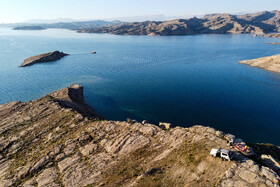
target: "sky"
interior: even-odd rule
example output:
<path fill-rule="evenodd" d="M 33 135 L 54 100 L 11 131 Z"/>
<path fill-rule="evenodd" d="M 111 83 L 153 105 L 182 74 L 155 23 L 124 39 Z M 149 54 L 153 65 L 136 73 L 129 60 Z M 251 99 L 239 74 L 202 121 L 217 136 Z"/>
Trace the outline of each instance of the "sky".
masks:
<path fill-rule="evenodd" d="M 46 19 L 69 18 L 77 20 L 88 20 L 101 19 L 116 18 L 155 15 L 175 16 L 182 15 L 198 15 L 210 13 L 231 13 L 254 12 L 268 10 L 280 10 L 280 0 L 0 0 L 0 23 L 8 23 L 21 22 L 33 19 Z"/>

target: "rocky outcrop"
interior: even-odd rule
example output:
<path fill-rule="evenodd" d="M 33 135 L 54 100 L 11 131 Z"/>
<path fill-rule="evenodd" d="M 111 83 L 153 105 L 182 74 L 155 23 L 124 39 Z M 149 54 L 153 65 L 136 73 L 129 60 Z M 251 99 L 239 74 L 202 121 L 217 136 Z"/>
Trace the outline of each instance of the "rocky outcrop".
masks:
<path fill-rule="evenodd" d="M 209 127 L 195 126 L 188 128 L 177 127 L 166 130 L 147 122 L 143 123 L 136 122 L 132 123 L 117 121 L 107 121 L 95 113 L 84 101 L 83 88 L 77 84 L 73 86 L 59 90 L 39 99 L 25 103 L 16 102 L 0 105 L 0 110 L 3 114 L 0 119 L 0 186 L 81 186 L 209 186 L 279 186 L 280 179 L 276 172 L 256 160 L 263 154 L 272 155 L 275 159 L 279 159 L 280 148 L 271 145 L 266 149 L 262 148 L 258 150 L 259 145 L 254 144 L 257 155 L 249 158 L 235 151 L 235 160 L 230 162 L 211 157 L 209 153 L 211 149 L 220 147 L 227 148 L 226 139 L 235 139 L 235 136 L 221 132 Z"/>
<path fill-rule="evenodd" d="M 271 71 L 275 72 L 280 73 L 280 55 L 275 55 L 273 56 L 265 57 L 249 60 L 239 61 L 239 63 L 250 65 L 250 66 L 255 67 L 262 68 Z"/>
<path fill-rule="evenodd" d="M 46 53 L 31 57 L 28 58 L 24 60 L 24 62 L 18 67 L 21 67 L 30 66 L 38 63 L 47 62 L 55 61 L 60 59 L 63 58 L 63 57 L 68 55 L 68 54 L 58 51 L 54 51 L 52 52 Z"/>
<path fill-rule="evenodd" d="M 204 34 L 224 34 L 229 33 L 233 34 L 238 33 L 238 34 L 245 33 L 264 34 L 262 33 L 276 32 L 280 30 L 280 26 L 279 22 L 280 18 L 280 11 L 267 11 L 254 14 L 237 15 L 223 14 L 213 14 L 207 15 L 201 18 L 181 19 L 174 20 L 168 21 L 150 21 L 140 22 L 122 23 L 117 25 L 106 27 L 93 28 L 83 29 L 78 30 L 78 32 L 87 33 L 108 33 L 120 35 L 181 35 Z"/>
<path fill-rule="evenodd" d="M 280 175 L 280 162 L 272 156 L 270 155 L 261 155 L 261 161 L 270 168 Z"/>

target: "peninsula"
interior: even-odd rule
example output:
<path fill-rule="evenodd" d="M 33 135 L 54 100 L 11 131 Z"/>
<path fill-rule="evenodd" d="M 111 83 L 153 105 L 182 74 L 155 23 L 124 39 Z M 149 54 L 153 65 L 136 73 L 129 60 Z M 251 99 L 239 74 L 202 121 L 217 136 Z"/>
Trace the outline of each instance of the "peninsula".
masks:
<path fill-rule="evenodd" d="M 21 26 L 13 28 L 13 30 L 45 30 L 46 28 L 39 26 Z"/>
<path fill-rule="evenodd" d="M 210 127 L 198 126 L 187 128 L 178 127 L 172 128 L 168 126 L 161 128 L 145 121 L 141 123 L 133 121 L 106 121 L 84 102 L 83 86 L 75 85 L 62 89 L 36 100 L 25 103 L 17 102 L 12 102 L 0 105 L 0 186 L 14 186 L 33 187 L 52 186 L 78 187 L 89 186 L 220 186 L 224 187 L 233 186 L 278 186 L 280 181 L 278 164 L 272 165 L 280 159 L 280 150 L 278 146 L 263 144 L 248 144 L 256 155 L 249 157 L 227 146 L 226 140 L 234 140 L 238 142 L 243 142 L 233 135 L 224 133 Z M 211 149 L 220 147 L 230 149 L 234 155 L 234 161 L 224 161 L 220 158 L 213 158 L 209 153 Z"/>
<path fill-rule="evenodd" d="M 280 33 L 268 33 L 264 34 L 259 34 L 255 36 L 263 37 L 276 38 L 280 38 Z"/>
<path fill-rule="evenodd" d="M 264 69 L 275 72 L 280 73 L 280 55 L 276 55 L 272 56 L 265 57 L 249 60 L 239 61 L 239 63 L 246 64 L 247 64 L 253 67 L 263 68 Z"/>
<path fill-rule="evenodd" d="M 280 43 L 276 42 L 269 42 L 271 43 L 266 43 L 264 44 L 276 45 L 280 45 Z"/>
<path fill-rule="evenodd" d="M 19 67 L 31 66 L 32 65 L 37 64 L 35 63 L 49 62 L 58 60 L 64 57 L 65 56 L 69 55 L 68 54 L 58 51 L 54 51 L 52 52 L 46 53 L 31 57 L 28 58 L 24 60 L 24 61 Z"/>

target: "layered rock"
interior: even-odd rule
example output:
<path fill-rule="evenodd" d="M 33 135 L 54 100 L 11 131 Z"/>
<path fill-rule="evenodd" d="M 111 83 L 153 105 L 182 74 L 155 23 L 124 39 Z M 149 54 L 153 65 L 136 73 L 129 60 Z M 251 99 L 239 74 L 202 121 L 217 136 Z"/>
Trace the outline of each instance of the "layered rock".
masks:
<path fill-rule="evenodd" d="M 50 62 L 55 61 L 60 59 L 63 58 L 63 57 L 68 55 L 68 54 L 58 51 L 54 51 L 52 52 L 46 53 L 31 57 L 28 58 L 24 60 L 24 61 L 19 67 L 31 66 L 32 65 L 37 64 L 35 63 Z"/>
<path fill-rule="evenodd" d="M 262 68 L 271 71 L 275 72 L 280 73 L 280 55 L 275 55 L 273 56 L 265 57 L 249 60 L 239 61 L 239 63 L 250 65 L 250 66 L 255 67 Z"/>
<path fill-rule="evenodd" d="M 77 84 L 52 93 L 39 99 L 25 103 L 15 102 L 0 106 L 0 133 L 0 186 L 109 186 L 279 186 L 280 178 L 274 171 L 258 162 L 252 160 L 235 151 L 235 161 L 225 162 L 218 158 L 212 158 L 209 153 L 212 148 L 227 147 L 226 140 L 235 137 L 209 127 L 197 126 L 188 128 L 176 127 L 165 130 L 153 124 L 136 122 L 132 123 L 117 121 L 108 121 L 99 116 L 83 100 L 83 88 Z M 278 160 L 280 150 L 275 145 L 273 155 Z M 265 153 L 256 151 L 259 154 L 272 154 L 269 148 Z"/>

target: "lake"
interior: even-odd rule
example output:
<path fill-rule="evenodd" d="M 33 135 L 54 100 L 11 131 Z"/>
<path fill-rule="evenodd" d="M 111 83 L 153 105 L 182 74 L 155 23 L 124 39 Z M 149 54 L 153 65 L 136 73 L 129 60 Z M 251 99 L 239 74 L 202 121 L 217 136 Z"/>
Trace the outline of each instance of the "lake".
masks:
<path fill-rule="evenodd" d="M 144 119 L 156 124 L 160 122 L 169 122 L 175 125 L 187 127 L 199 124 L 216 128 L 225 132 L 234 134 L 248 142 L 266 142 L 280 145 L 280 74 L 279 74 L 237 63 L 238 61 L 272 55 L 279 53 L 280 45 L 266 45 L 265 42 L 280 42 L 280 39 L 254 37 L 250 35 L 205 35 L 183 36 L 118 36 L 106 34 L 83 34 L 68 30 L 51 29 L 40 31 L 14 31 L 9 28 L 0 28 L 0 104 L 16 100 L 25 101 L 36 99 L 58 89 L 77 83 L 84 86 L 86 101 L 100 114 L 110 120 L 123 120 L 130 118 L 140 121 Z M 25 58 L 54 50 L 58 50 L 71 54 L 56 62 L 37 64 L 29 67 L 17 68 Z M 89 53 L 96 50 L 95 56 Z"/>

